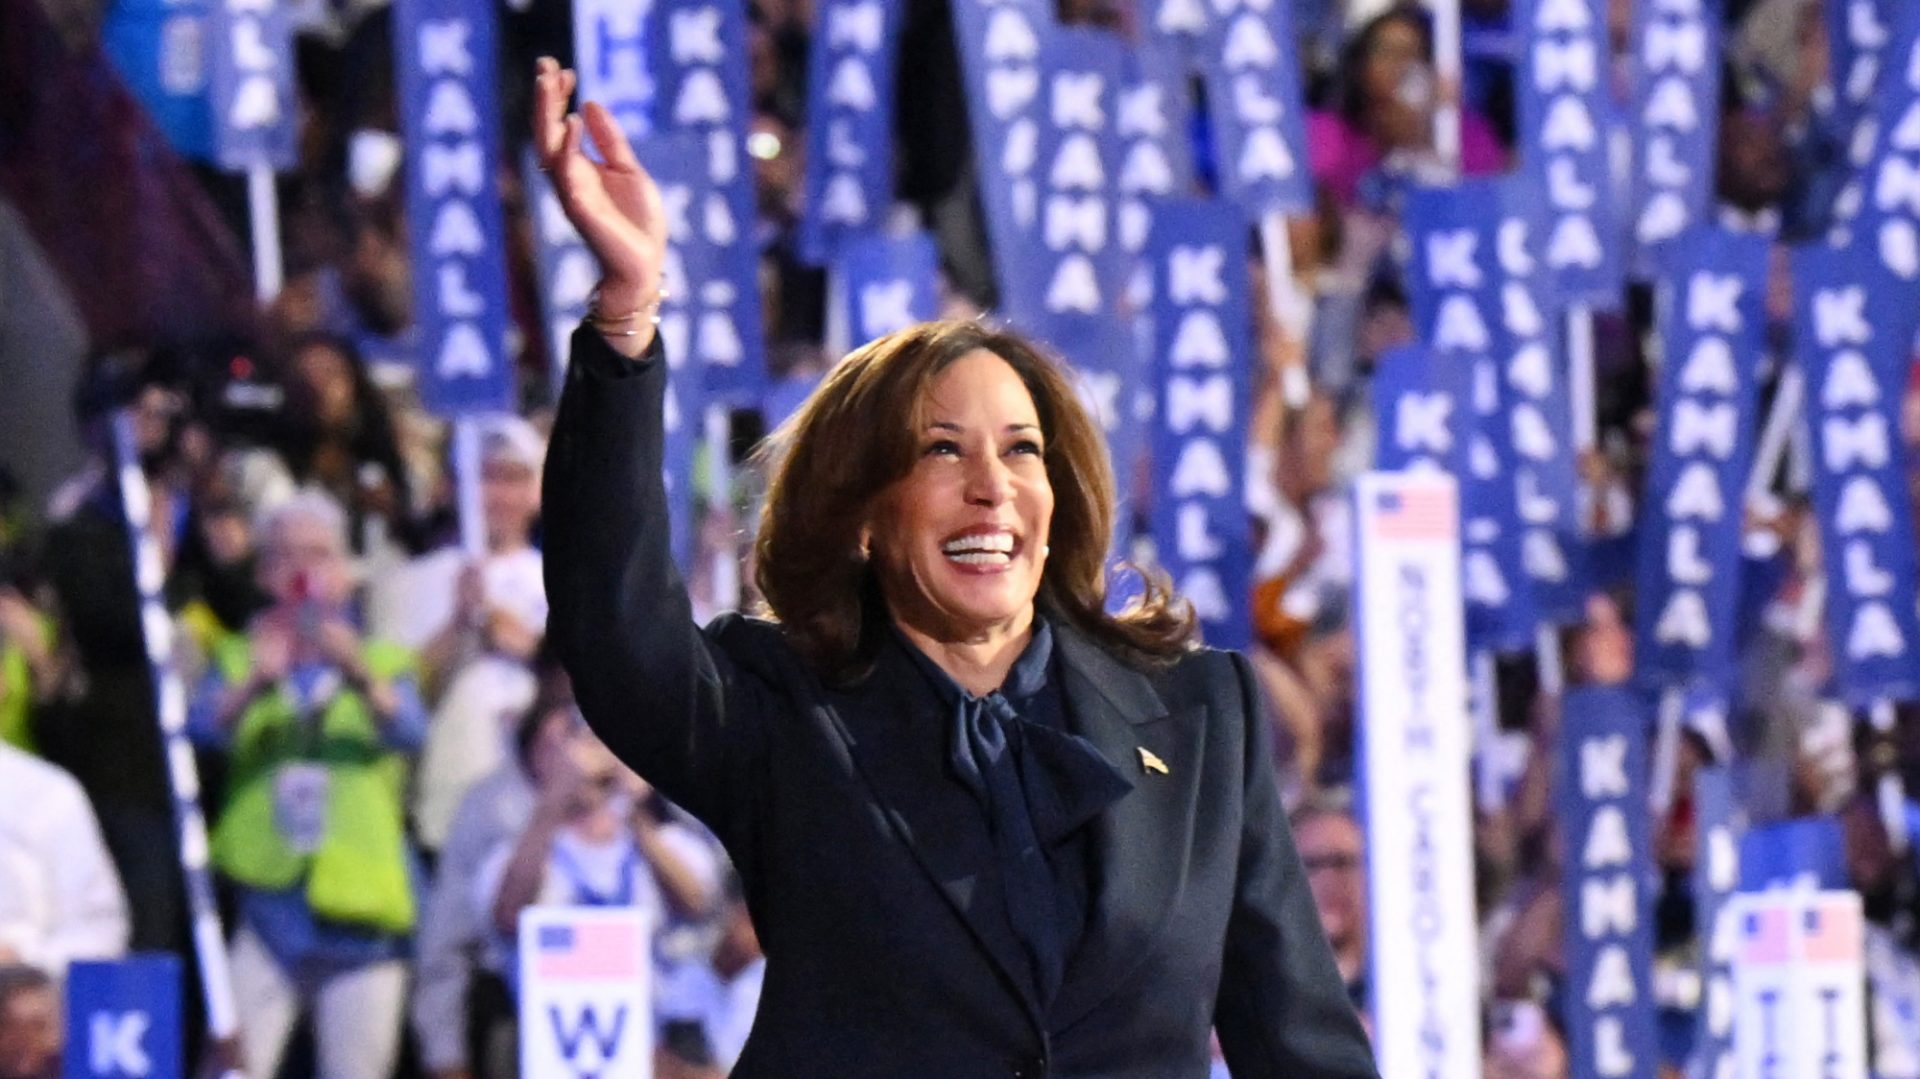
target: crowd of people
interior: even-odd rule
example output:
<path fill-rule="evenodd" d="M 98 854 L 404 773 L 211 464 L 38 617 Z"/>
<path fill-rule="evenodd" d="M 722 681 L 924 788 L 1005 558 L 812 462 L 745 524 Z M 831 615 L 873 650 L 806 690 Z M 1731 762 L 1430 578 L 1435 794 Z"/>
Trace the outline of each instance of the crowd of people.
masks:
<path fill-rule="evenodd" d="M 109 420 L 128 413 L 190 706 L 242 1031 L 237 1051 L 252 1075 L 496 1077 L 516 1070 L 514 939 L 521 912 L 534 904 L 637 905 L 652 913 L 661 1075 L 723 1075 L 744 1043 L 764 962 L 723 851 L 699 824 L 651 791 L 586 730 L 545 648 L 539 496 L 551 363 L 535 297 L 531 229 L 518 171 L 504 168 L 523 413 L 486 423 L 480 453 L 484 554 L 461 548 L 446 424 L 421 409 L 408 377 L 409 263 L 400 193 L 389 10 L 375 3 L 299 4 L 300 168 L 280 178 L 288 281 L 252 341 L 144 341 L 100 350 L 77 380 L 73 416 L 90 455 L 51 495 L 0 490 L 0 834 L 0 1079 L 58 1074 L 57 987 L 70 963 L 146 950 L 192 955 L 172 800 Z M 1433 109 L 1458 96 L 1467 173 L 1500 173 L 1514 160 L 1513 34 L 1507 0 L 1467 0 L 1467 76 L 1457 88 L 1435 77 L 1427 17 L 1381 0 L 1297 4 L 1319 206 L 1292 237 L 1317 305 L 1310 340 L 1293 340 L 1263 312 L 1248 507 L 1258 535 L 1253 650 L 1312 893 L 1357 1006 L 1368 1002 L 1366 839 L 1355 804 L 1355 661 L 1346 487 L 1373 452 L 1366 384 L 1375 358 L 1413 333 L 1395 254 L 1397 191 L 1432 158 Z M 1701 997 L 1689 872 L 1698 854 L 1686 779 L 1699 765 L 1737 765 L 1752 821 L 1828 815 L 1870 919 L 1873 948 L 1915 967 L 1915 867 L 1875 810 L 1871 782 L 1889 768 L 1920 781 L 1920 745 L 1873 746 L 1825 691 L 1830 664 L 1818 603 L 1819 559 L 1806 498 L 1788 467 L 1748 513 L 1752 551 L 1771 567 L 1744 627 L 1741 689 L 1727 723 L 1687 729 L 1670 807 L 1655 823 L 1657 978 L 1668 1068 L 1679 1067 Z M 1499 765 L 1507 797 L 1475 811 L 1488 1074 L 1543 1079 L 1566 1076 L 1562 875 L 1550 798 L 1558 716 L 1531 654 L 1501 658 Z M 1845 154 L 1826 113 L 1832 99 L 1822 0 L 1730 0 L 1717 193 L 1723 219 L 1795 242 L 1821 228 Z M 801 186 L 811 3 L 752 0 L 748 42 L 769 368 L 799 383 L 823 369 L 824 281 L 793 253 Z M 946 3 L 911 4 L 901 49 L 898 194 L 941 240 L 947 311 L 990 311 L 994 298 L 972 183 Z M 1602 541 L 1629 538 L 1652 419 L 1646 342 L 1653 307 L 1643 286 L 1598 327 L 1601 441 L 1581 463 L 1587 531 Z M 732 491 L 704 495 L 693 584 L 698 612 L 744 605 L 756 416 L 734 421 Z M 1562 640 L 1569 685 L 1632 682 L 1631 592 L 1604 580 Z M 564 0 L 509 0 L 501 9 L 503 131 L 521 139 L 532 57 L 572 52 Z M 1132 31 L 1130 6 L 1067 0 L 1060 18 Z M 1313 377 L 1303 406 L 1281 401 L 1280 370 L 1302 359 Z M 204 169 L 207 194 L 245 228 L 234 180 Z M 1908 458 L 1920 442 L 1920 393 L 1908 394 Z M 1782 280 L 1769 310 L 1778 339 L 1791 321 Z M 1616 47 L 1624 49 L 1629 4 L 1614 2 Z M 1878 1028 L 1883 1075 L 1901 1052 Z"/>

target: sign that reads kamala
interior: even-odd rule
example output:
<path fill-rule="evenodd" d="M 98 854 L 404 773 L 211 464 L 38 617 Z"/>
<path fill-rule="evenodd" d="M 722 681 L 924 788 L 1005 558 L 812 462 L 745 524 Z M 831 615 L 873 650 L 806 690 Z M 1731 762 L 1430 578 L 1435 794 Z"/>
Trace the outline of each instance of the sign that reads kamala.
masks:
<path fill-rule="evenodd" d="M 1916 538 L 1900 432 L 1900 401 L 1906 385 L 1915 322 L 1910 292 L 1859 249 L 1805 248 L 1796 254 L 1798 360 L 1804 373 L 1813 446 L 1813 494 L 1827 584 L 1826 620 L 1837 686 L 1852 707 L 1866 707 L 1880 700 L 1910 700 L 1920 693 L 1920 621 L 1914 603 L 1917 574 Z"/>
<path fill-rule="evenodd" d="M 651 132 L 655 86 L 649 66 L 649 40 L 654 8 L 651 0 L 572 0 L 579 101 L 596 101 L 609 110 L 630 140 L 641 139 Z"/>
<path fill-rule="evenodd" d="M 1564 301 L 1610 309 L 1619 303 L 1622 271 L 1613 200 L 1608 125 L 1612 109 L 1606 77 L 1608 71 L 1607 0 L 1524 0 L 1515 7 L 1523 29 L 1524 49 L 1519 72 L 1522 156 L 1527 167 L 1543 179 L 1548 214 L 1542 255 L 1545 268 Z"/>
<path fill-rule="evenodd" d="M 223 168 L 238 171 L 261 165 L 287 170 L 297 165 L 296 112 L 290 6 L 277 0 L 218 0 L 211 7 L 209 73 L 217 160 Z"/>
<path fill-rule="evenodd" d="M 504 346 L 508 321 L 503 218 L 497 180 L 500 164 L 497 118 L 494 8 L 461 0 L 396 0 L 395 43 L 404 143 L 407 148 L 407 201 L 421 397 L 428 407 L 440 415 L 508 411 L 513 405 L 512 369 Z"/>
<path fill-rule="evenodd" d="M 1358 550 L 1355 580 L 1362 741 L 1371 917 L 1370 984 L 1380 1074 L 1478 1079 L 1481 1063 L 1477 939 L 1468 776 L 1469 751 L 1457 485 L 1444 473 L 1365 473 L 1355 482 L 1353 498 Z"/>
<path fill-rule="evenodd" d="M 800 256 L 817 264 L 828 262 L 849 238 L 878 233 L 892 207 L 895 61 L 902 13 L 900 0 L 822 0 L 819 17 L 821 33 L 814 39 L 810 78 L 805 195 L 798 232 Z"/>
<path fill-rule="evenodd" d="M 1504 348 L 1499 366 L 1503 379 L 1502 394 L 1512 455 L 1515 514 L 1520 533 L 1521 563 L 1531 587 L 1538 616 L 1557 623 L 1572 623 L 1584 618 L 1585 589 L 1576 569 L 1581 552 L 1575 492 L 1579 486 L 1570 430 L 1570 405 L 1565 365 L 1560 356 L 1557 312 L 1547 302 L 1548 293 L 1539 275 L 1539 188 L 1536 179 L 1519 173 L 1503 181 L 1496 259 Z"/>
<path fill-rule="evenodd" d="M 1770 242 L 1758 235 L 1703 229 L 1692 232 L 1668 255 L 1669 274 L 1662 281 L 1661 327 L 1664 361 L 1659 380 L 1659 420 L 1639 529 L 1638 673 L 1647 681 L 1677 686 L 1699 678 L 1721 685 L 1733 676 L 1739 602 L 1744 487 L 1750 470 L 1757 405 L 1755 374 L 1762 365 L 1766 323 L 1764 301 Z"/>
<path fill-rule="evenodd" d="M 649 46 L 657 89 L 655 126 L 662 134 L 690 134 L 699 138 L 704 148 L 709 188 L 689 218 L 713 254 L 709 273 L 693 281 L 695 312 L 692 346 L 697 352 L 708 392 L 729 400 L 757 400 L 764 382 L 758 248 L 751 231 L 756 217 L 752 171 L 746 159 L 745 144 L 750 106 L 746 67 L 747 20 L 743 0 L 658 0 L 656 20 L 649 29 Z"/>
<path fill-rule="evenodd" d="M 1570 1074 L 1577 1079 L 1653 1079 L 1659 1069 L 1655 1003 L 1652 995 L 1651 856 L 1651 835 L 1647 807 L 1647 709 L 1635 692 L 1620 687 L 1581 687 L 1564 695 L 1559 811 L 1567 863 L 1564 889 Z"/>
<path fill-rule="evenodd" d="M 1181 594 L 1192 602 L 1209 645 L 1240 649 L 1252 641 L 1246 597 L 1250 593 L 1251 539 L 1245 504 L 1245 455 L 1236 449 L 1246 443 L 1250 406 L 1245 388 L 1251 371 L 1248 275 L 1243 272 L 1246 220 L 1241 209 L 1217 200 L 1172 200 L 1156 205 L 1150 253 L 1153 268 L 1154 382 L 1160 389 L 1151 457 L 1155 467 L 1153 530 L 1157 555 Z"/>
<path fill-rule="evenodd" d="M 1043 38 L 1052 32 L 1052 7 L 1033 0 L 954 0 L 955 31 L 966 84 L 969 120 L 979 172 L 980 191 L 1002 303 L 1013 297 L 1031 295 L 1039 286 L 1025 276 L 1033 267 L 1019 256 L 1030 241 L 1037 214 L 1036 166 L 1044 102 L 1041 90 L 1040 62 Z"/>
<path fill-rule="evenodd" d="M 1635 127 L 1633 175 L 1634 236 L 1644 270 L 1661 248 L 1707 220 L 1711 202 L 1720 109 L 1722 0 L 1642 0 L 1635 4 L 1634 60 L 1636 93 L 1632 117 Z"/>

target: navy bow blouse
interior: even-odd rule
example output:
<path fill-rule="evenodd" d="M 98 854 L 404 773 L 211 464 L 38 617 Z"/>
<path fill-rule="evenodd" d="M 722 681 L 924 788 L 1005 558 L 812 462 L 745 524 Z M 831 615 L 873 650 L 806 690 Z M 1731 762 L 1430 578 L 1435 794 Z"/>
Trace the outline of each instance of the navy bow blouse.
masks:
<path fill-rule="evenodd" d="M 1032 638 L 999 689 L 975 698 L 902 636 L 900 641 L 919 666 L 949 716 L 949 764 L 954 777 L 974 794 L 986 817 L 1011 928 L 1028 957 L 1036 999 L 1045 1007 L 1059 990 L 1067 961 L 1085 928 L 1090 905 L 1088 859 L 1092 850 L 1083 826 L 1133 786 L 1089 741 L 1067 730 L 1064 697 L 1053 674 L 1051 629 L 1036 617 Z"/>

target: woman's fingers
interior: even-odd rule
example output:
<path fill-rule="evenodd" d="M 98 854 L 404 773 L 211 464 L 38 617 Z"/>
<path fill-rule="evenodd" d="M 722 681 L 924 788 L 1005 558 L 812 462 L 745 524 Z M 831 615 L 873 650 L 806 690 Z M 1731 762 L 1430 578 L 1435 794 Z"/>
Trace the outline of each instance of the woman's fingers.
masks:
<path fill-rule="evenodd" d="M 555 158 L 563 152 L 567 102 L 569 98 L 572 72 L 562 70 L 556 61 L 549 57 L 543 57 L 536 63 L 535 100 L 533 111 L 534 144 L 544 166 L 551 169 L 556 163 Z"/>
<path fill-rule="evenodd" d="M 589 132 L 608 166 L 618 171 L 631 172 L 642 170 L 626 136 L 611 112 L 598 102 L 590 102 L 585 105 L 583 112 Z"/>

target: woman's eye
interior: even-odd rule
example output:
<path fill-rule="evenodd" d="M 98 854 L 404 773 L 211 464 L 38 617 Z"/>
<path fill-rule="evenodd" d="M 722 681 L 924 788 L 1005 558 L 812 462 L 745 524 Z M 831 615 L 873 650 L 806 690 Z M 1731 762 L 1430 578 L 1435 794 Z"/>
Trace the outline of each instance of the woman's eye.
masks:
<path fill-rule="evenodd" d="M 960 448 L 956 442 L 949 440 L 938 440 L 929 444 L 923 452 L 924 456 L 959 456 Z"/>
<path fill-rule="evenodd" d="M 1010 447 L 1009 452 L 1015 454 L 1021 454 L 1039 456 L 1043 453 L 1042 448 L 1038 442 L 1031 440 L 1021 440 Z"/>

